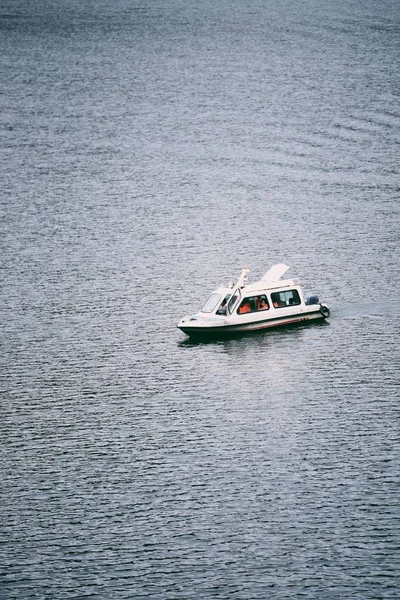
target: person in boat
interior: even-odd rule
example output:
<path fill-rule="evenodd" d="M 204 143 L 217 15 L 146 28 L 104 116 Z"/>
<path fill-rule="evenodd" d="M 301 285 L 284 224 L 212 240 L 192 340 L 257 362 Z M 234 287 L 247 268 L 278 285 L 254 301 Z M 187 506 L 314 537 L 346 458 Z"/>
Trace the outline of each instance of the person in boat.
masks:
<path fill-rule="evenodd" d="M 248 300 L 246 299 L 244 300 L 243 300 L 239 307 L 238 312 L 240 314 L 251 312 L 251 307 Z"/>
<path fill-rule="evenodd" d="M 216 314 L 221 315 L 226 315 L 227 306 L 226 308 L 227 301 L 230 297 L 230 295 L 229 295 L 225 297 L 222 302 L 216 313 Z"/>
<path fill-rule="evenodd" d="M 264 297 L 260 297 L 258 300 L 257 305 L 257 310 L 265 310 L 269 308 L 269 307 Z"/>

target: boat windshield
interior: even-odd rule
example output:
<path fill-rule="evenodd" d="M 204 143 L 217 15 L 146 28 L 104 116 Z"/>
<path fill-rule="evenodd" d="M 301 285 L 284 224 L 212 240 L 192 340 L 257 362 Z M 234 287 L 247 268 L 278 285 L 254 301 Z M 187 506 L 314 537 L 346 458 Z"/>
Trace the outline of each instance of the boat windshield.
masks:
<path fill-rule="evenodd" d="M 228 307 L 229 313 L 232 313 L 232 311 L 236 303 L 237 299 L 239 295 L 239 291 L 237 289 L 233 295 L 232 295 L 228 304 Z"/>
<path fill-rule="evenodd" d="M 220 302 L 222 298 L 221 294 L 216 293 L 212 293 L 204 305 L 201 310 L 201 312 L 208 313 L 210 313 L 214 311 L 214 310 Z"/>

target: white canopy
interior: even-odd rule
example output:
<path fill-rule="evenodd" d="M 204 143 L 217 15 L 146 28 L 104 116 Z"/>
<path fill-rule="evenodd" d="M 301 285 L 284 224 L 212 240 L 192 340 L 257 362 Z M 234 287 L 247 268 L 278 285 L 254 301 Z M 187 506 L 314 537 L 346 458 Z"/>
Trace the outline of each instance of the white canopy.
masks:
<path fill-rule="evenodd" d="M 277 282 L 287 271 L 290 267 L 282 263 L 281 263 L 271 267 L 267 272 L 262 278 L 263 283 L 264 282 Z"/>

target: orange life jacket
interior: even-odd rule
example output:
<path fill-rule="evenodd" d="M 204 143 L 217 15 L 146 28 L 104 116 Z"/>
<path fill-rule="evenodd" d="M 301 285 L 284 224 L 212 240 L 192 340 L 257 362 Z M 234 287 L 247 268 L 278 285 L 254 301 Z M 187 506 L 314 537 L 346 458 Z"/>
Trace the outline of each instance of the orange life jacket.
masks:
<path fill-rule="evenodd" d="M 249 304 L 245 304 L 239 307 L 239 314 L 250 312 L 251 312 L 251 308 Z"/>

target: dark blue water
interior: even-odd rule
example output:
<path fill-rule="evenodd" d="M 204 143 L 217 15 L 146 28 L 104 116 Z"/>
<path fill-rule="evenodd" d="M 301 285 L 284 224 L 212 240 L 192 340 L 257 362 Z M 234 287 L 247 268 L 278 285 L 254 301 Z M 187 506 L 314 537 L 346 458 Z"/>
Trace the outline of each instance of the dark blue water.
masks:
<path fill-rule="evenodd" d="M 3 0 L 0 6 L 1 189 L 0 254 L 1 398 L 0 597 L 9 600 L 98 599 L 371 600 L 400 598 L 399 231 L 400 53 L 400 4 L 391 1 L 235 0 L 95 1 Z M 301 276 L 306 293 L 315 292 L 332 307 L 331 323 L 203 344 L 190 343 L 175 327 L 183 314 L 195 311 L 219 282 L 236 278 L 245 264 L 255 280 L 277 261 L 292 265 L 291 276 Z"/>

